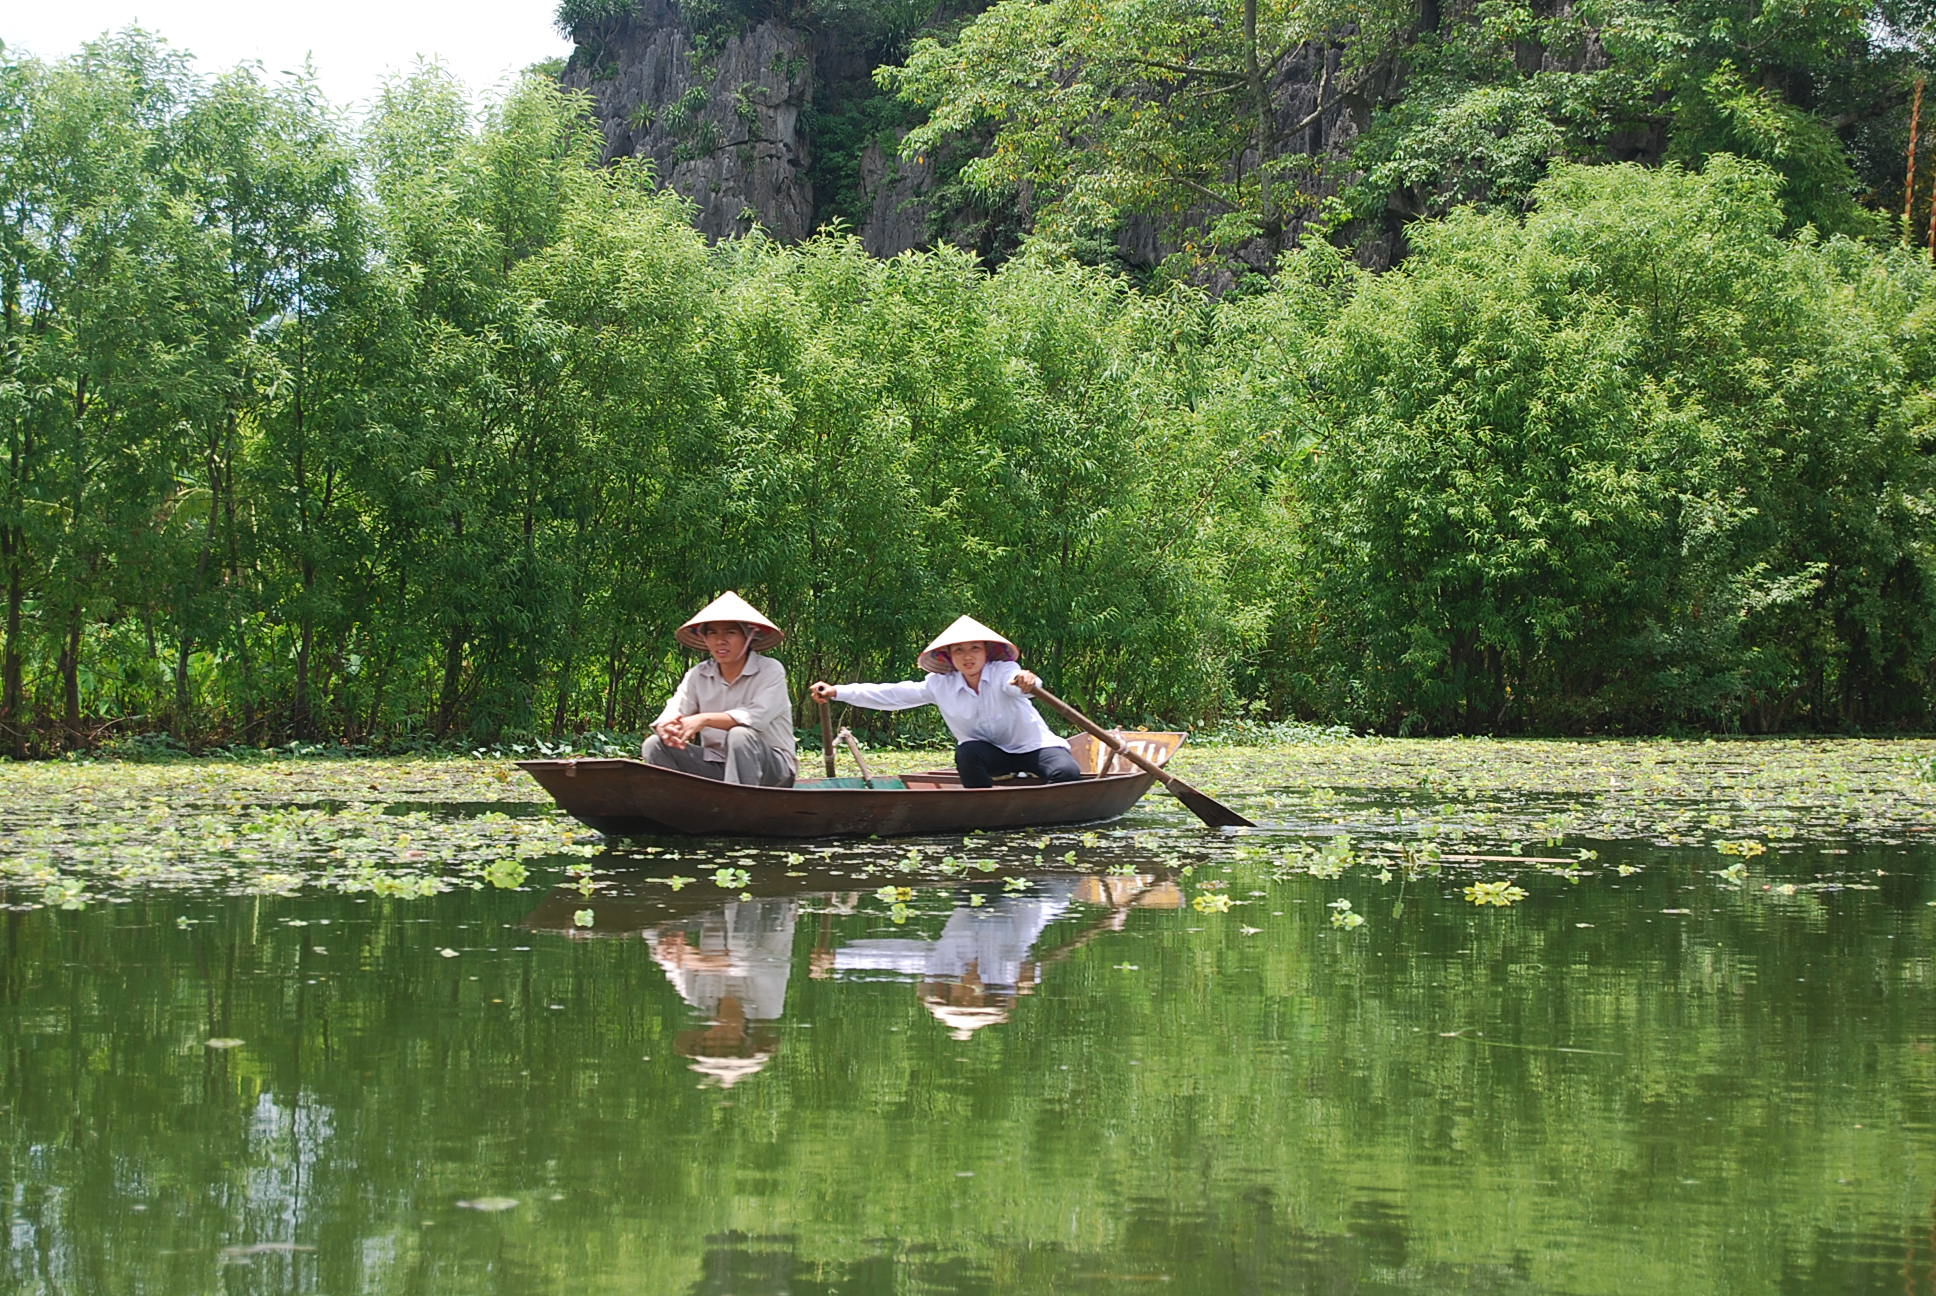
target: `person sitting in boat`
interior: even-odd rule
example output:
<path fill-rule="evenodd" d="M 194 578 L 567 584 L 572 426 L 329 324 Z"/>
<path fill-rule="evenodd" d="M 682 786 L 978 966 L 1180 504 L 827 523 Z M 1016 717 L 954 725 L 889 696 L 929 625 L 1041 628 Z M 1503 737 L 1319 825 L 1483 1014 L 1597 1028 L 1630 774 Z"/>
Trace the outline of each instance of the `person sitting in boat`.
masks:
<path fill-rule="evenodd" d="M 793 785 L 798 768 L 785 667 L 763 654 L 785 639 L 782 631 L 733 591 L 727 591 L 674 632 L 678 642 L 707 654 L 706 658 L 687 671 L 642 744 L 641 755 L 647 763 L 731 783 L 784 787 Z"/>
<path fill-rule="evenodd" d="M 989 788 L 995 775 L 1026 773 L 1051 782 L 1074 781 L 1082 776 L 1066 740 L 1053 733 L 1024 694 L 1040 685 L 1039 677 L 1018 665 L 1018 646 L 965 614 L 926 647 L 916 662 L 928 675 L 922 680 L 888 684 L 856 683 L 833 685 L 818 680 L 810 688 L 815 701 L 841 700 L 867 709 L 900 710 L 931 704 L 937 707 L 956 740 L 955 764 L 965 788 Z"/>

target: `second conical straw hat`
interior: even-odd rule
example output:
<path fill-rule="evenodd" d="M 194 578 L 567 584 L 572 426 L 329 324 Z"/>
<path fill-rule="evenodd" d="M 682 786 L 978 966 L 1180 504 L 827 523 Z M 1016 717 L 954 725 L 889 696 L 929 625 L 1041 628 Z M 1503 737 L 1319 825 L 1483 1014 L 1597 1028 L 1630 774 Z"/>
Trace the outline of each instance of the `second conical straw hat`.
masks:
<path fill-rule="evenodd" d="M 957 669 L 941 650 L 952 645 L 979 641 L 987 643 L 989 661 L 1014 661 L 1019 659 L 1020 651 L 1018 646 L 972 617 L 963 615 L 933 640 L 916 660 L 920 668 L 930 673 L 949 673 Z"/>

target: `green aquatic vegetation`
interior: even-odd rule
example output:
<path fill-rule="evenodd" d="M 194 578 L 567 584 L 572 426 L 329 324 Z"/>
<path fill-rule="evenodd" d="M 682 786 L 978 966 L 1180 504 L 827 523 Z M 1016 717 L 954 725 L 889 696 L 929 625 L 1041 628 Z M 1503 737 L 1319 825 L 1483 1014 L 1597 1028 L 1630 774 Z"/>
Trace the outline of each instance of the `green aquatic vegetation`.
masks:
<path fill-rule="evenodd" d="M 1366 921 L 1362 914 L 1356 912 L 1351 901 L 1343 897 L 1330 902 L 1329 906 L 1333 911 L 1330 917 L 1331 927 L 1343 929 L 1354 929 L 1363 925 Z"/>
<path fill-rule="evenodd" d="M 1464 896 L 1474 905 L 1508 907 L 1526 898 L 1528 894 L 1524 889 L 1512 884 L 1510 880 L 1497 880 L 1470 884 L 1463 889 Z"/>
<path fill-rule="evenodd" d="M 1801 841 L 1840 837 L 1861 841 L 1925 830 L 1936 817 L 1936 784 L 1918 776 L 1921 761 L 1936 760 L 1936 743 L 1928 740 L 1500 741 L 1470 739 L 1364 740 L 1315 747 L 1200 750 L 1186 747 L 1177 759 L 1180 773 L 1244 809 L 1254 809 L 1266 791 L 1278 806 L 1253 818 L 1317 835 L 1328 824 L 1380 824 L 1360 834 L 1369 850 L 1402 832 L 1390 819 L 1393 805 L 1409 804 L 1431 815 L 1433 836 L 1503 843 L 1520 840 L 1648 840 L 1680 845 L 1744 823 L 1781 828 Z M 1249 799 L 1228 790 L 1258 787 Z"/>
<path fill-rule="evenodd" d="M 1203 893 L 1192 898 L 1191 905 L 1199 913 L 1218 913 L 1230 911 L 1233 903 L 1229 895 L 1221 893 Z"/>
<path fill-rule="evenodd" d="M 380 874 L 370 877 L 368 889 L 378 896 L 392 898 L 421 898 L 435 894 L 445 889 L 445 885 L 440 879 L 425 875 L 398 875 Z M 302 879 L 291 877 L 288 890 L 293 891 L 301 885 Z"/>
<path fill-rule="evenodd" d="M 517 889 L 550 867 L 590 895 L 612 869 L 647 868 L 672 891 L 706 877 L 722 892 L 745 895 L 770 871 L 829 868 L 849 876 L 959 876 L 1082 866 L 1115 877 L 1160 871 L 1181 879 L 1208 867 L 1295 885 L 1307 876 L 1333 881 L 1365 862 L 1386 880 L 1420 880 L 1442 868 L 1538 870 L 1577 885 L 1591 879 L 1600 842 L 1689 846 L 1750 859 L 1768 844 L 1849 846 L 1927 841 L 1936 816 L 1936 784 L 1920 773 L 1936 752 L 1931 741 L 1519 742 L 1357 739 L 1278 748 L 1186 747 L 1176 759 L 1179 772 L 1261 821 L 1261 829 L 1211 834 L 1171 797 L 1156 789 L 1120 824 L 1061 833 L 979 834 L 955 840 L 802 842 L 783 851 L 744 842 L 603 839 L 566 819 L 514 768 L 460 760 L 296 760 L 0 765 L 0 903 L 18 907 L 94 901 L 162 887 L 278 895 L 308 887 L 416 899 L 459 888 Z M 934 767 L 939 752 L 885 752 L 886 773 Z M 1621 858 L 1603 874 L 1610 881 L 1632 877 L 1644 862 Z"/>
<path fill-rule="evenodd" d="M 1352 837 L 1341 834 L 1320 845 L 1300 847 L 1291 854 L 1284 867 L 1292 872 L 1301 872 L 1322 880 L 1335 879 L 1358 862 L 1359 858 Z"/>

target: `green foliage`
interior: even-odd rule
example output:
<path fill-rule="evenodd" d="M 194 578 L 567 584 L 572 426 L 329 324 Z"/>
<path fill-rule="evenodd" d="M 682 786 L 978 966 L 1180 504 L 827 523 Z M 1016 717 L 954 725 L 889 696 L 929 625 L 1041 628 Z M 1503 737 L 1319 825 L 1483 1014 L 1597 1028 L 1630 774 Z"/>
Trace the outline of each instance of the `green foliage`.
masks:
<path fill-rule="evenodd" d="M 1191 268 L 1257 264 L 1295 238 L 1343 224 L 1356 239 L 1390 239 L 1406 221 L 1476 203 L 1522 213 L 1551 165 L 1564 162 L 1679 161 L 1694 168 L 1721 152 L 1762 162 L 1781 176 L 1785 228 L 1872 236 L 1882 229 L 1874 208 L 1899 208 L 1907 86 L 1928 69 L 1930 11 L 1920 4 L 1827 5 L 1798 0 L 1589 0 L 1567 4 L 1514 0 L 1419 5 L 1388 0 L 1329 0 L 1315 5 L 1233 0 L 1208 5 L 1167 0 L 1005 0 L 950 30 L 918 36 L 901 65 L 880 68 L 880 82 L 929 115 L 906 138 L 907 155 L 940 156 L 947 145 L 973 150 L 961 174 L 983 201 L 1026 205 L 1033 232 L 1064 247 L 1094 250 L 1128 230 L 1155 229 Z M 1366 129 L 1346 123 L 1366 111 Z"/>
<path fill-rule="evenodd" d="M 331 736 L 351 743 L 643 725 L 683 665 L 666 629 L 720 587 L 741 587 L 791 628 L 797 674 L 901 676 L 930 632 L 969 606 L 1029 643 L 1033 662 L 1090 704 L 1142 715 L 1212 713 L 1224 703 L 1222 572 L 1260 498 L 1224 499 L 1230 447 L 1199 435 L 1188 404 L 1211 380 L 1192 358 L 1208 305 L 1198 298 L 1142 299 L 1090 273 L 1020 263 L 993 277 L 959 253 L 875 263 L 844 236 L 789 250 L 755 238 L 708 252 L 681 205 L 635 164 L 603 169 L 579 102 L 534 79 L 475 125 L 459 88 L 434 70 L 391 84 L 354 141 L 301 87 L 265 87 L 243 76 L 196 84 L 158 50 L 128 45 L 129 79 L 26 67 L 50 105 L 13 148 L 21 229 L 51 228 L 98 240 L 102 256 L 20 238 L 6 263 L 45 318 L 14 330 L 26 375 L 4 388 L 15 448 L 4 577 L 17 621 L 0 646 L 17 679 L 7 716 L 21 737 L 83 743 L 98 720 L 130 716 L 187 744 Z M 35 182 L 43 152 L 49 176 L 86 164 L 106 170 L 99 195 Z"/>
<path fill-rule="evenodd" d="M 561 0 L 554 15 L 554 24 L 561 33 L 580 39 L 591 33 L 629 19 L 637 10 L 636 0 Z"/>
<path fill-rule="evenodd" d="M 1875 233 L 1879 224 L 1855 199 L 1864 185 L 1887 189 L 1902 165 L 1900 144 L 1871 160 L 1871 172 L 1859 181 L 1830 114 L 1857 122 L 1892 111 L 1910 56 L 1910 42 L 1888 36 L 1881 6 L 1714 0 L 1669 5 L 1647 0 L 1604 0 L 1552 7 L 1515 0 L 1480 0 L 1403 49 L 1407 90 L 1382 107 L 1355 154 L 1364 176 L 1349 191 L 1353 214 L 1374 221 L 1393 209 L 1408 217 L 1443 214 L 1464 201 L 1523 211 L 1550 162 L 1561 161 L 1677 160 L 1694 167 L 1720 152 L 1762 161 L 1782 178 L 1781 204 L 1788 229 L 1810 224 L 1825 233 Z"/>
<path fill-rule="evenodd" d="M 1717 156 L 1702 175 L 1632 168 L 1564 168 L 1535 189 L 1536 211 L 1523 222 L 1471 211 L 1413 231 L 1417 253 L 1400 273 L 1358 277 L 1334 317 L 1312 321 L 1304 301 L 1260 306 L 1324 425 L 1289 495 L 1302 538 L 1291 606 L 1301 648 L 1277 685 L 1353 722 L 1428 729 L 1674 725 L 1888 724 L 1927 714 L 1936 565 L 1925 520 L 1934 488 L 1922 414 L 1931 377 L 1920 341 L 1932 289 L 1926 262 L 1878 256 L 1847 242 L 1781 238 L 1780 179 L 1763 168 Z"/>
<path fill-rule="evenodd" d="M 1416 255 L 1399 272 L 1373 277 L 1321 245 L 1219 302 L 1183 288 L 1147 292 L 1032 248 L 993 272 L 954 249 L 876 262 L 839 231 L 787 248 L 758 236 L 706 246 L 683 204 L 635 162 L 604 168 L 581 101 L 533 78 L 477 121 L 459 88 L 434 70 L 393 83 L 354 135 L 306 83 L 196 77 L 166 46 L 128 34 L 53 66 L 20 59 L 0 72 L 0 738 L 15 755 L 165 730 L 167 749 L 328 743 L 398 747 L 644 728 L 685 663 L 668 630 L 721 588 L 738 588 L 792 632 L 783 656 L 795 680 L 905 677 L 926 638 L 965 610 L 1012 634 L 1056 690 L 1109 717 L 1275 734 L 1284 718 L 1400 729 L 1873 726 L 1927 723 L 1936 693 L 1936 558 L 1931 545 L 1936 299 L 1924 259 L 1794 227 L 1799 171 L 1712 153 L 1701 168 L 1567 167 L 1527 181 L 1525 218 L 1472 208 L 1410 229 Z M 1757 130 L 1806 142 L 1807 124 L 1715 69 L 1704 92 Z M 877 743 L 935 739 L 932 714 L 864 716 Z M 846 122 L 855 138 L 888 130 L 901 106 L 884 97 Z"/>
<path fill-rule="evenodd" d="M 931 36 L 915 40 L 904 65 L 879 69 L 882 84 L 930 113 L 902 145 L 905 156 L 936 154 L 951 139 L 990 131 L 992 143 L 964 166 L 963 177 L 989 200 L 1032 202 L 1037 232 L 1062 244 L 1115 229 L 1130 215 L 1148 218 L 1179 237 L 1219 218 L 1240 217 L 1217 234 L 1225 243 L 1253 231 L 1278 238 L 1288 217 L 1310 204 L 1299 183 L 1300 163 L 1287 155 L 1271 100 L 1279 67 L 1307 43 L 1355 25 L 1368 43 L 1390 29 L 1397 6 L 1380 3 L 1297 4 L 1258 0 L 1235 3 L 1123 3 L 1116 0 L 1004 0 L 975 17 L 950 43 Z M 1238 165 L 1247 153 L 1265 164 Z"/>
<path fill-rule="evenodd" d="M 870 83 L 824 107 L 816 103 L 805 128 L 815 144 L 809 173 L 817 210 L 829 221 L 840 221 L 857 228 L 869 217 L 870 198 L 864 187 L 861 169 L 863 156 L 871 146 L 893 155 L 900 136 L 917 118 L 904 101 L 874 89 Z"/>

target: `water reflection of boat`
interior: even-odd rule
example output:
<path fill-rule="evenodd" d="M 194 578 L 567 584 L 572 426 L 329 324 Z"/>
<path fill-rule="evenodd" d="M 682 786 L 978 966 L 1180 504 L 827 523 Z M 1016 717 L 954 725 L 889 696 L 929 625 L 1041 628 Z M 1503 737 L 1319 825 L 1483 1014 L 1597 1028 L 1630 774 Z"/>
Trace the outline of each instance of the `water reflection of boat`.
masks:
<path fill-rule="evenodd" d="M 952 770 L 864 779 L 803 780 L 790 788 L 762 788 L 725 783 L 621 758 L 520 761 L 518 765 L 538 781 L 564 811 L 596 830 L 613 835 L 678 834 L 786 837 L 928 834 L 1097 822 L 1124 815 L 1145 793 L 1154 779 L 1084 734 L 1069 740 L 1086 777 L 1066 784 L 1018 781 L 986 789 L 964 789 Z M 1124 744 L 1159 767 L 1182 745 L 1184 733 L 1113 730 Z"/>
<path fill-rule="evenodd" d="M 638 877 L 589 898 L 573 886 L 555 889 L 526 919 L 526 927 L 574 936 L 642 938 L 675 990 L 708 1024 L 677 1033 L 673 1045 L 697 1072 L 726 1088 L 762 1070 L 778 1049 L 797 920 L 804 910 L 822 914 L 808 966 L 815 980 L 898 980 L 912 984 L 919 1002 L 959 1040 L 1009 1018 L 1018 999 L 1034 991 L 1044 970 L 1102 934 L 1122 928 L 1130 908 L 1176 908 L 1184 902 L 1180 889 L 1162 874 L 1051 874 L 1030 877 L 1019 891 L 1014 880 L 950 885 L 954 904 L 938 936 L 865 936 L 841 942 L 833 929 L 834 914 L 855 914 L 864 892 L 823 890 L 831 877 L 808 875 L 777 885 L 781 893 L 722 901 L 716 893 L 673 891 Z M 1101 912 L 1045 950 L 1038 949 L 1046 929 L 1081 906 Z"/>
<path fill-rule="evenodd" d="M 1130 907 L 1173 907 L 1182 901 L 1175 884 L 1155 877 L 1048 876 L 1034 879 L 1028 890 L 958 903 L 937 937 L 867 937 L 815 951 L 811 964 L 813 977 L 865 979 L 884 974 L 913 981 L 921 1004 L 959 1040 L 969 1039 L 977 1030 L 1008 1020 L 1018 999 L 1033 992 L 1044 969 L 1103 932 L 1122 928 Z M 1107 907 L 1100 917 L 1043 953 L 1036 948 L 1045 930 L 1078 902 Z"/>

